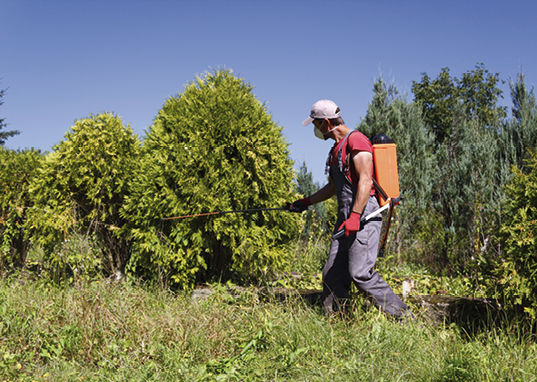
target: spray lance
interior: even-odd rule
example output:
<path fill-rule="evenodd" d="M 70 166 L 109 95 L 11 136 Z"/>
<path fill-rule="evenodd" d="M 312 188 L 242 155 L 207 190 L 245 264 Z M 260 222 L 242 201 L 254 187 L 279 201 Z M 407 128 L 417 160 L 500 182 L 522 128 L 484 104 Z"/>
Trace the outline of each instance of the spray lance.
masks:
<path fill-rule="evenodd" d="M 267 211 L 275 211 L 280 210 L 285 211 L 289 211 L 289 204 L 283 207 L 261 208 L 255 208 L 236 210 L 220 211 L 216 211 L 203 213 L 186 215 L 170 217 L 164 217 L 160 219 L 164 221 L 181 219 L 199 217 L 203 216 L 220 215 L 234 213 L 249 213 Z"/>

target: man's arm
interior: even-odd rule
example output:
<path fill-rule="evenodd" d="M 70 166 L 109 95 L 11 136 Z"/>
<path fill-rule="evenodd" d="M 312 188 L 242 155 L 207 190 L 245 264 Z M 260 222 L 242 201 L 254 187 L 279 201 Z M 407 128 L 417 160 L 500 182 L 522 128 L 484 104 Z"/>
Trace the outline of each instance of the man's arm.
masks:
<path fill-rule="evenodd" d="M 352 157 L 354 165 L 354 169 L 359 178 L 357 193 L 352 210 L 354 212 L 362 214 L 367 204 L 373 183 L 372 178 L 373 157 L 370 152 L 363 151 L 359 151 Z"/>
<path fill-rule="evenodd" d="M 335 188 L 332 182 L 330 180 L 330 182 L 313 194 L 309 197 L 310 200 L 312 204 L 315 204 L 323 201 L 328 199 L 334 195 L 335 195 Z"/>
<path fill-rule="evenodd" d="M 288 203 L 286 206 L 287 209 L 292 212 L 303 212 L 312 204 L 318 203 L 323 201 L 329 198 L 335 194 L 335 188 L 332 182 L 330 182 L 310 196 L 296 201 L 292 203 Z"/>
<path fill-rule="evenodd" d="M 372 184 L 372 178 L 371 176 L 373 161 L 371 153 L 364 151 L 355 152 L 352 158 L 354 166 L 354 170 L 359 177 L 358 187 L 357 192 L 353 206 L 348 218 L 341 225 L 338 229 L 339 232 L 334 235 L 334 239 L 338 239 L 342 236 L 340 233 L 344 231 L 345 236 L 348 236 L 357 232 L 360 230 L 361 215 L 365 208 L 370 195 Z"/>

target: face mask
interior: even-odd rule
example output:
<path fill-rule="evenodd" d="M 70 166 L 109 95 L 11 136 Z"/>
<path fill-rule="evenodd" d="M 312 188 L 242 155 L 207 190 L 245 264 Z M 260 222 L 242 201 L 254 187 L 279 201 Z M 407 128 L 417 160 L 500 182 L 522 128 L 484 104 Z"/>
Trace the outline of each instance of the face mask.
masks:
<path fill-rule="evenodd" d="M 320 129 L 315 126 L 314 127 L 314 133 L 316 137 L 322 140 L 326 140 L 326 139 L 320 130 Z"/>

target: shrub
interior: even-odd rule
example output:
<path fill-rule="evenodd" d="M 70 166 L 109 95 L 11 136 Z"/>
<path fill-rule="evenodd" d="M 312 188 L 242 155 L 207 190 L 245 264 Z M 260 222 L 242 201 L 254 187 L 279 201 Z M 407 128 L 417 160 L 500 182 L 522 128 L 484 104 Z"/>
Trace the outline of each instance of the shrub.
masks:
<path fill-rule="evenodd" d="M 54 273 L 63 275 L 75 273 L 76 264 L 71 264 L 63 254 L 72 240 L 78 241 L 83 236 L 83 241 L 96 242 L 101 251 L 88 251 L 87 256 L 97 253 L 101 257 L 99 261 L 89 260 L 85 263 L 101 264 L 105 275 L 123 271 L 129 255 L 129 246 L 125 238 L 121 236 L 120 229 L 126 221 L 118 214 L 127 192 L 127 181 L 132 175 L 138 159 L 140 147 L 139 141 L 130 128 L 124 126 L 120 118 L 109 113 L 105 113 L 78 120 L 67 134 L 62 142 L 54 147 L 54 151 L 46 156 L 43 166 L 30 189 L 36 204 L 27 223 L 34 241 L 44 249 L 44 261 L 56 266 Z"/>
<path fill-rule="evenodd" d="M 296 216 L 276 211 L 245 214 L 227 214 L 214 217 L 203 217 L 162 222 L 160 217 L 192 214 L 212 211 L 235 210 L 260 207 L 280 207 L 292 198 L 292 164 L 279 126 L 274 123 L 264 107 L 252 94 L 252 87 L 234 76 L 228 71 L 217 71 L 198 79 L 187 86 L 183 94 L 168 99 L 156 117 L 144 142 L 144 154 L 138 174 L 132 185 L 132 194 L 124 215 L 133 223 L 131 231 L 135 247 L 129 268 L 138 274 L 182 287 L 189 287 L 196 279 L 205 280 L 214 277 L 233 277 L 244 280 L 258 278 L 284 268 L 290 256 L 286 245 L 296 234 Z"/>
<path fill-rule="evenodd" d="M 28 192 L 30 181 L 34 176 L 40 164 L 41 154 L 36 150 L 13 151 L 0 147 L 0 270 L 12 271 L 23 266 L 29 246 L 29 242 L 24 231 L 24 225 L 27 215 L 28 208 L 33 205 Z"/>
<path fill-rule="evenodd" d="M 534 318 L 537 314 L 537 152 L 533 152 L 526 162 L 528 169 L 524 172 L 516 167 L 513 169 L 514 175 L 506 190 L 507 196 L 503 215 L 504 219 L 500 232 L 499 238 L 503 243 L 503 254 L 497 269 L 497 274 L 500 287 L 499 294 L 505 299 L 505 303 L 514 307 L 523 307 Z"/>

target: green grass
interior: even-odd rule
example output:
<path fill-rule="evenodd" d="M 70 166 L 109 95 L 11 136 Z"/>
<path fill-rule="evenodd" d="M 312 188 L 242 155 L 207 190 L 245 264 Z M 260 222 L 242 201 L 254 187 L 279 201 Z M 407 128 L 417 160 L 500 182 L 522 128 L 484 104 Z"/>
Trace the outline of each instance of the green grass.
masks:
<path fill-rule="evenodd" d="M 507 323 L 503 329 L 494 327 L 470 338 L 455 326 L 433 326 L 421 321 L 406 323 L 390 320 L 373 308 L 357 306 L 344 317 L 323 315 L 318 307 L 310 306 L 295 297 L 283 302 L 273 298 L 261 298 L 252 290 L 244 290 L 232 297 L 223 285 L 213 285 L 215 292 L 205 300 L 193 300 L 187 294 L 174 294 L 163 290 L 118 283 L 96 282 L 66 287 L 59 287 L 36 281 L 0 280 L 0 380 L 75 381 L 79 380 L 118 381 L 128 380 L 189 381 L 217 380 L 322 381 L 537 381 L 537 344 L 515 324 Z"/>

